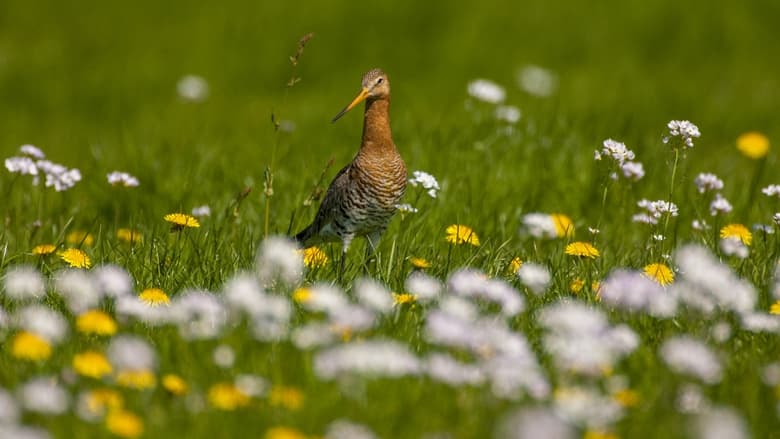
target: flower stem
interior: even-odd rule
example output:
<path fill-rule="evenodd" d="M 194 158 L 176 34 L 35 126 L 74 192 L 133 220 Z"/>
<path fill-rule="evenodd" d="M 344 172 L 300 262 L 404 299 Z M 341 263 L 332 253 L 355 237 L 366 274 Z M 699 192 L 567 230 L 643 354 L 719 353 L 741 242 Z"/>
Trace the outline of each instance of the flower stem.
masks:
<path fill-rule="evenodd" d="M 670 186 L 670 190 L 668 200 L 671 203 L 673 200 L 673 196 L 676 176 L 679 159 L 680 152 L 679 148 L 674 148 L 675 155 Z M 667 214 L 665 219 L 664 226 L 664 236 L 666 236 L 669 222 L 672 214 L 671 209 Z"/>

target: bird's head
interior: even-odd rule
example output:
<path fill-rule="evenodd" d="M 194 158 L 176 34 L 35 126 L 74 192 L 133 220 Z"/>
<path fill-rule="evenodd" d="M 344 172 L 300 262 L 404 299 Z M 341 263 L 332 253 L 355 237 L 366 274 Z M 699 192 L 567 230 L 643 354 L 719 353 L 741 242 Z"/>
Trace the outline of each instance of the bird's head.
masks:
<path fill-rule="evenodd" d="M 390 87 L 388 77 L 381 69 L 375 68 L 364 74 L 361 83 L 362 89 L 349 105 L 348 105 L 332 119 L 333 123 L 354 107 L 365 100 L 387 99 L 390 94 Z"/>

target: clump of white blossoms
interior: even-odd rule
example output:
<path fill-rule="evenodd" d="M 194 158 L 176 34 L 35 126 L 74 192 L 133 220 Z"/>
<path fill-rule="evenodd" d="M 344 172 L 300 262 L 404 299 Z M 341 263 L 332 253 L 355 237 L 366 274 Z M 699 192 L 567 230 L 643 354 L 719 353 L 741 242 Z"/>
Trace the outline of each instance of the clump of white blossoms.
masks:
<path fill-rule="evenodd" d="M 22 301 L 39 299 L 45 295 L 46 287 L 44 279 L 40 272 L 35 267 L 24 265 L 19 265 L 9 269 L 5 274 L 3 281 L 4 290 L 6 295 L 14 300 Z"/>
<path fill-rule="evenodd" d="M 10 157 L 5 160 L 5 167 L 10 172 L 22 175 L 29 175 L 33 176 L 32 185 L 38 185 L 41 176 L 45 177 L 45 187 L 54 187 L 57 192 L 64 191 L 71 188 L 82 179 L 81 172 L 77 169 L 69 169 L 62 165 L 46 160 L 43 151 L 32 145 L 24 145 L 19 149 L 23 156 Z"/>
<path fill-rule="evenodd" d="M 517 275 L 522 283 L 532 291 L 533 293 L 538 295 L 543 293 L 547 288 L 551 281 L 551 274 L 545 266 L 534 263 L 526 263 L 521 266 L 517 272 Z"/>
<path fill-rule="evenodd" d="M 398 342 L 386 340 L 374 340 L 372 341 L 361 341 L 340 345 L 318 352 L 314 359 L 314 370 L 316 375 L 324 379 L 333 379 L 340 376 L 353 374 L 376 377 L 393 377 L 397 378 L 409 375 L 417 375 L 421 369 L 421 364 L 415 355 L 411 353 L 406 345 Z"/>
<path fill-rule="evenodd" d="M 631 219 L 635 222 L 650 224 L 658 224 L 658 222 L 663 216 L 667 214 L 674 217 L 678 216 L 678 208 L 673 202 L 661 200 L 651 201 L 643 199 L 636 203 L 644 211 L 634 215 Z"/>
<path fill-rule="evenodd" d="M 510 124 L 515 124 L 520 120 L 521 116 L 521 112 L 517 107 L 509 105 L 501 105 L 496 107 L 495 115 L 498 120 L 506 122 Z"/>
<path fill-rule="evenodd" d="M 714 174 L 712 173 L 700 173 L 694 180 L 694 184 L 695 184 L 699 193 L 704 193 L 710 191 L 718 191 L 723 189 L 724 185 L 723 181 Z"/>
<path fill-rule="evenodd" d="M 683 146 L 689 148 L 694 148 L 693 138 L 699 138 L 701 134 L 698 127 L 692 123 L 686 120 L 672 120 L 667 125 L 669 132 L 662 140 L 664 144 L 671 144 L 672 147 Z"/>
<path fill-rule="evenodd" d="M 674 371 L 678 373 L 693 376 L 708 384 L 714 384 L 720 381 L 722 374 L 722 369 L 720 363 L 714 353 L 702 342 L 687 336 L 680 336 L 668 340 L 660 347 L 660 354 L 665 363 Z"/>
<path fill-rule="evenodd" d="M 558 228 L 556 227 L 555 220 L 552 215 L 544 213 L 530 213 L 523 216 L 522 221 L 522 225 L 520 229 L 520 234 L 527 234 L 535 238 L 548 238 L 550 239 L 558 237 Z"/>
<path fill-rule="evenodd" d="M 638 271 L 617 270 L 612 272 L 602 284 L 600 288 L 600 297 L 604 303 L 633 312 L 645 311 L 652 315 L 659 317 L 673 317 L 677 305 L 675 296 L 667 293 L 663 287 Z"/>
<path fill-rule="evenodd" d="M 55 376 L 43 377 L 34 378 L 21 386 L 18 391 L 18 399 L 26 410 L 43 414 L 54 415 L 58 415 L 63 413 L 67 410 L 69 403 L 69 399 L 67 391 L 57 382 L 59 381 Z"/>
<path fill-rule="evenodd" d="M 414 187 L 420 186 L 427 191 L 428 195 L 433 198 L 437 198 L 437 193 L 440 189 L 439 184 L 435 177 L 428 173 L 423 171 L 413 171 L 412 177 L 408 180 L 410 184 Z"/>
<path fill-rule="evenodd" d="M 740 259 L 744 259 L 748 257 L 749 253 L 749 249 L 748 248 L 739 237 L 730 236 L 732 237 L 722 238 L 719 243 L 719 247 L 724 254 L 728 256 L 735 256 Z"/>
<path fill-rule="evenodd" d="M 211 208 L 207 205 L 203 205 L 195 207 L 190 211 L 192 215 L 199 218 L 211 216 Z"/>
<path fill-rule="evenodd" d="M 125 172 L 115 171 L 107 174 L 107 182 L 113 186 L 136 187 L 140 184 L 138 179 L 130 174 Z"/>
<path fill-rule="evenodd" d="M 504 101 L 506 96 L 506 93 L 504 88 L 492 81 L 484 79 L 477 79 L 468 83 L 468 94 L 478 100 L 493 104 L 498 104 Z"/>
<path fill-rule="evenodd" d="M 264 240 L 261 244 L 256 261 L 257 271 L 262 283 L 266 286 L 277 280 L 288 285 L 294 285 L 299 282 L 303 274 L 303 258 L 295 242 L 286 237 L 273 236 Z"/>
<path fill-rule="evenodd" d="M 201 102 L 207 99 L 209 94 L 209 87 L 207 81 L 202 77 L 195 75 L 186 75 L 177 82 L 177 92 L 182 99 L 192 102 Z"/>
<path fill-rule="evenodd" d="M 397 204 L 394 206 L 397 210 L 403 214 L 410 213 L 417 213 L 418 209 L 407 203 L 403 203 L 401 204 Z"/>
<path fill-rule="evenodd" d="M 13 321 L 16 328 L 22 329 L 33 333 L 43 338 L 50 343 L 56 344 L 64 340 L 68 334 L 68 323 L 63 316 L 59 313 L 46 306 L 35 304 L 23 308 L 16 311 Z"/>
<path fill-rule="evenodd" d="M 718 193 L 710 204 L 709 208 L 712 216 L 716 216 L 720 214 L 726 214 L 731 212 L 733 208 L 730 202 L 724 197 L 719 193 Z"/>
<path fill-rule="evenodd" d="M 627 148 L 625 144 L 611 139 L 607 139 L 603 141 L 602 150 L 596 150 L 594 154 L 594 160 L 601 160 L 605 157 L 613 160 L 621 172 L 624 177 L 630 180 L 637 181 L 644 177 L 645 173 L 642 163 L 632 161 L 635 157 L 634 152 Z M 611 175 L 614 180 L 619 176 L 616 173 Z"/>
<path fill-rule="evenodd" d="M 139 337 L 127 335 L 118 335 L 112 339 L 107 348 L 107 355 L 110 362 L 118 371 L 151 371 L 156 370 L 157 364 L 157 358 L 155 350 L 150 346 L 148 342 Z"/>
<path fill-rule="evenodd" d="M 527 65 L 518 72 L 517 78 L 518 84 L 523 90 L 532 95 L 539 97 L 546 97 L 551 95 L 556 91 L 558 84 L 558 79 L 554 72 L 539 66 L 533 65 Z"/>
<path fill-rule="evenodd" d="M 764 195 L 771 197 L 775 197 L 780 198 L 780 184 L 771 184 L 761 190 Z"/>
<path fill-rule="evenodd" d="M 780 212 L 773 214 L 773 221 L 774 221 L 776 225 L 780 226 Z"/>

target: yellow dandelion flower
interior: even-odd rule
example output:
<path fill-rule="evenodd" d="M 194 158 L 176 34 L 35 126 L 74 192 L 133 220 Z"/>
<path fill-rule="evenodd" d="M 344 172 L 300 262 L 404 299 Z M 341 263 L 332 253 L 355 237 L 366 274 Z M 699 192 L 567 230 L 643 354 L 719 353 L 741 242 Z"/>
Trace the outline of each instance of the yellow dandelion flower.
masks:
<path fill-rule="evenodd" d="M 411 304 L 415 303 L 417 299 L 415 295 L 408 293 L 400 293 L 402 294 L 393 293 L 392 295 L 394 303 L 397 305 Z"/>
<path fill-rule="evenodd" d="M 264 435 L 264 439 L 307 439 L 307 436 L 299 431 L 288 427 L 278 426 L 268 429 Z"/>
<path fill-rule="evenodd" d="M 121 241 L 132 244 L 139 243 L 143 241 L 143 237 L 140 232 L 132 229 L 126 228 L 119 228 L 116 233 L 117 238 Z"/>
<path fill-rule="evenodd" d="M 519 258 L 521 257 L 515 257 L 510 261 L 509 268 L 509 272 L 513 274 L 516 274 L 523 264 L 523 261 Z"/>
<path fill-rule="evenodd" d="M 69 248 L 64 250 L 59 253 L 60 258 L 72 267 L 75 268 L 83 268 L 87 269 L 91 267 L 92 263 L 88 255 L 83 251 L 79 249 L 73 248 Z"/>
<path fill-rule="evenodd" d="M 240 391 L 236 386 L 230 383 L 220 383 L 210 387 L 208 394 L 208 400 L 213 407 L 222 410 L 231 411 L 241 407 L 245 407 L 249 404 L 250 400 L 249 396 Z"/>
<path fill-rule="evenodd" d="M 594 259 L 600 256 L 599 252 L 592 244 L 585 242 L 578 242 L 580 241 L 568 244 L 565 249 L 565 253 L 568 255 L 583 257 Z"/>
<path fill-rule="evenodd" d="M 114 435 L 124 438 L 131 439 L 139 437 L 144 432 L 144 427 L 142 419 L 133 413 L 123 409 L 110 411 L 106 417 L 106 428 Z"/>
<path fill-rule="evenodd" d="M 11 352 L 14 357 L 20 359 L 32 361 L 40 361 L 48 359 L 51 355 L 52 351 L 52 346 L 47 340 L 31 332 L 23 331 L 15 335 L 11 344 Z"/>
<path fill-rule="evenodd" d="M 51 254 L 55 252 L 56 248 L 57 247 L 51 244 L 42 244 L 35 246 L 32 250 L 32 254 L 42 256 Z"/>
<path fill-rule="evenodd" d="M 329 261 L 327 254 L 319 248 L 315 246 L 300 250 L 303 257 L 304 265 L 309 268 L 317 268 L 325 266 Z"/>
<path fill-rule="evenodd" d="M 662 263 L 651 263 L 653 264 L 646 265 L 643 269 L 644 273 L 649 277 L 661 285 L 664 286 L 671 284 L 674 280 L 674 274 L 670 267 Z"/>
<path fill-rule="evenodd" d="M 82 245 L 89 246 L 93 245 L 94 241 L 93 235 L 85 231 L 81 230 L 74 230 L 66 235 L 65 239 L 66 243 L 74 245 Z"/>
<path fill-rule="evenodd" d="M 312 293 L 310 289 L 305 287 L 301 287 L 293 291 L 292 296 L 293 300 L 297 303 L 306 303 L 311 299 Z"/>
<path fill-rule="evenodd" d="M 93 389 L 87 394 L 86 403 L 86 407 L 89 412 L 90 413 L 96 416 L 102 416 L 107 411 L 111 411 L 123 408 L 123 400 L 121 394 L 114 389 L 106 388 Z"/>
<path fill-rule="evenodd" d="M 585 281 L 579 278 L 575 278 L 577 279 L 572 280 L 569 286 L 569 290 L 573 293 L 575 294 L 579 294 L 582 290 L 585 284 Z"/>
<path fill-rule="evenodd" d="M 78 316 L 76 320 L 76 326 L 78 331 L 85 334 L 91 334 L 105 336 L 113 336 L 117 331 L 117 324 L 111 316 L 100 310 L 89 310 Z"/>
<path fill-rule="evenodd" d="M 747 227 L 741 224 L 730 224 L 723 227 L 720 231 L 720 238 L 726 238 L 735 237 L 740 239 L 745 245 L 750 246 L 752 242 L 752 234 Z"/>
<path fill-rule="evenodd" d="M 767 155 L 770 147 L 769 139 L 764 134 L 757 132 L 746 132 L 738 137 L 736 142 L 738 150 L 744 155 L 752 159 L 760 159 Z"/>
<path fill-rule="evenodd" d="M 460 244 L 467 243 L 476 246 L 480 245 L 479 239 L 475 232 L 470 227 L 463 225 L 451 225 L 446 228 L 446 240 L 451 243 L 456 244 Z"/>
<path fill-rule="evenodd" d="M 139 299 L 147 305 L 151 307 L 156 307 L 162 305 L 169 305 L 170 301 L 169 296 L 162 290 L 158 288 L 148 288 L 139 293 Z"/>
<path fill-rule="evenodd" d="M 432 267 L 431 263 L 427 260 L 423 258 L 415 257 L 410 257 L 409 260 L 412 266 L 418 269 L 426 269 Z"/>
<path fill-rule="evenodd" d="M 295 387 L 279 386 L 274 386 L 269 393 L 269 403 L 273 406 L 278 406 L 293 411 L 297 411 L 302 407 L 304 400 L 304 393 Z"/>
<path fill-rule="evenodd" d="M 555 225 L 556 231 L 558 237 L 570 237 L 574 236 L 574 226 L 571 218 L 566 215 L 558 213 L 555 213 L 550 215 L 552 218 Z"/>
<path fill-rule="evenodd" d="M 780 315 L 780 300 L 778 300 L 770 306 L 770 314 L 779 315 Z"/>
<path fill-rule="evenodd" d="M 87 351 L 76 355 L 75 355 L 72 362 L 72 366 L 77 373 L 81 375 L 98 379 L 103 377 L 112 373 L 112 367 L 107 358 L 101 353 L 93 351 Z"/>
<path fill-rule="evenodd" d="M 623 389 L 616 392 L 612 395 L 613 399 L 620 405 L 624 407 L 634 407 L 638 405 L 640 400 L 639 394 L 635 391 L 630 389 Z"/>
<path fill-rule="evenodd" d="M 177 375 L 173 374 L 166 374 L 162 379 L 162 384 L 163 388 L 173 395 L 180 396 L 186 394 L 188 390 L 188 387 L 186 383 L 182 378 Z"/>
<path fill-rule="evenodd" d="M 115 377 L 117 384 L 124 387 L 141 390 L 154 388 L 156 384 L 156 378 L 153 372 L 147 369 L 142 369 L 138 370 L 124 370 L 117 373 Z"/>
<path fill-rule="evenodd" d="M 604 431 L 598 430 L 587 430 L 583 436 L 583 439 L 620 439 L 616 434 Z"/>
<path fill-rule="evenodd" d="M 185 227 L 192 228 L 196 228 L 200 227 L 199 221 L 193 216 L 181 213 L 172 213 L 164 216 L 164 220 L 172 224 L 174 229 L 181 229 Z"/>

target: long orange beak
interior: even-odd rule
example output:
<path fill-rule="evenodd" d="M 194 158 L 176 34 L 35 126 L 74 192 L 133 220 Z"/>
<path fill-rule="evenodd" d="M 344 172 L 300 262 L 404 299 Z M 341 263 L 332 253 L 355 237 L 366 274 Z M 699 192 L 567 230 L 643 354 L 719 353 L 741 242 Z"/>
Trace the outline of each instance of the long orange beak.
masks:
<path fill-rule="evenodd" d="M 333 118 L 331 122 L 334 123 L 340 118 L 354 107 L 366 99 L 369 95 L 369 91 L 367 88 L 363 88 L 362 90 L 354 100 L 342 110 Z"/>

